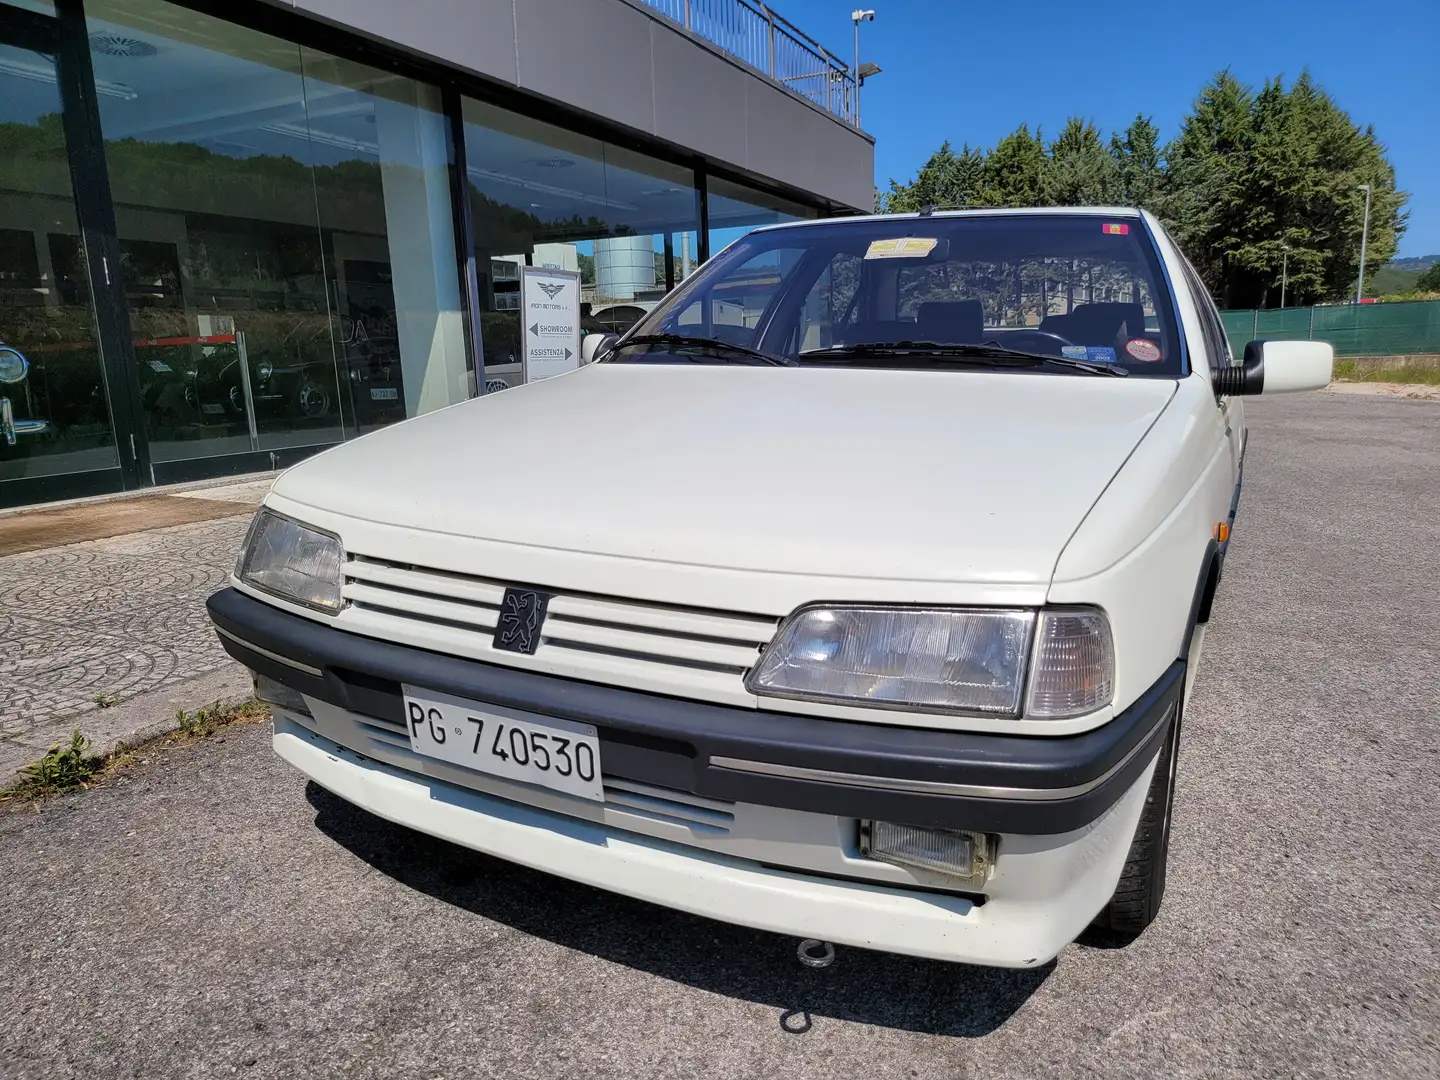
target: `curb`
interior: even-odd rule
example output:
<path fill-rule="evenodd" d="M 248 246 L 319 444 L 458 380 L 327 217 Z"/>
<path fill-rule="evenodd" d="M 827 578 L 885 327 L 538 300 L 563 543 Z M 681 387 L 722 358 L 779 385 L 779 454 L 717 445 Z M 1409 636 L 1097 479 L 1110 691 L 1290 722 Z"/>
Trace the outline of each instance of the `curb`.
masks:
<path fill-rule="evenodd" d="M 104 756 L 113 753 L 123 743 L 133 744 L 174 731 L 176 710 L 193 710 L 219 701 L 224 705 L 236 705 L 252 696 L 253 690 L 249 671 L 235 661 L 227 661 L 223 667 L 131 697 L 108 709 L 94 707 L 48 720 L 42 729 L 0 743 L 0 789 L 19 781 L 21 768 L 41 758 L 52 744 L 66 740 L 76 727 L 92 741 L 91 753 Z"/>

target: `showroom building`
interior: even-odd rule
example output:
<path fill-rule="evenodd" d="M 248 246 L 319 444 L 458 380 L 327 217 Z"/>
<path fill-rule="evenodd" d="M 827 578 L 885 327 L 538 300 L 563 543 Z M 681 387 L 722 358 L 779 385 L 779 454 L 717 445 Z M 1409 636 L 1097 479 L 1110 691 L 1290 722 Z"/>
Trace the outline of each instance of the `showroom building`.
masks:
<path fill-rule="evenodd" d="M 874 143 L 859 128 L 851 66 L 752 0 L 0 0 L 0 507 L 278 468 L 377 427 L 521 381 L 519 291 L 523 266 L 556 266 L 579 273 L 585 328 L 621 328 L 712 253 L 754 225 L 871 209 Z"/>

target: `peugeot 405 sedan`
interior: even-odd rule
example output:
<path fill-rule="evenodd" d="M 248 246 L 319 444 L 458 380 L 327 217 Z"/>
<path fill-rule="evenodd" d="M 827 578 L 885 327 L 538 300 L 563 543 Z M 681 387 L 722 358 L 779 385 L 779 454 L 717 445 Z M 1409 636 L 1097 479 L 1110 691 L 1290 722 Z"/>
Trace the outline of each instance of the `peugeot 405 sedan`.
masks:
<path fill-rule="evenodd" d="M 254 671 L 258 694 L 273 706 L 273 750 L 316 783 L 377 816 L 500 858 L 673 908 L 786 935 L 946 960 L 1015 967 L 1044 964 L 1091 924 L 1136 936 L 1156 917 L 1163 895 L 1184 714 L 1238 506 L 1246 441 L 1243 396 L 1319 388 L 1331 377 L 1332 349 L 1316 342 L 1252 342 L 1235 358 L 1206 288 L 1157 220 L 1132 209 L 939 212 L 797 223 L 755 230 L 718 254 L 621 338 L 588 339 L 580 370 L 416 418 L 331 450 L 281 475 L 252 525 L 230 586 L 208 602 L 226 650 Z"/>

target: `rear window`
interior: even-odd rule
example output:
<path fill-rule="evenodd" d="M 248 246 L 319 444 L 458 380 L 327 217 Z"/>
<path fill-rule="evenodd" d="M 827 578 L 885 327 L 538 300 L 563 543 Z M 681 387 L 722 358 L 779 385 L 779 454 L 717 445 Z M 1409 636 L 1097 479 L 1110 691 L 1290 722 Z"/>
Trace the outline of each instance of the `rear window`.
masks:
<path fill-rule="evenodd" d="M 713 260 L 640 323 L 637 334 L 680 334 L 739 344 L 782 360 L 819 363 L 866 345 L 996 346 L 1016 351 L 1125 367 L 1131 374 L 1176 377 L 1182 370 L 1172 304 L 1152 243 L 1139 218 L 1088 214 L 976 214 L 951 216 L 903 217 L 809 224 L 749 234 Z M 617 362 L 664 362 L 666 348 L 620 350 Z M 905 366 L 913 357 L 889 355 L 862 361 L 877 366 Z M 1066 373 L 1046 364 L 1046 373 Z"/>

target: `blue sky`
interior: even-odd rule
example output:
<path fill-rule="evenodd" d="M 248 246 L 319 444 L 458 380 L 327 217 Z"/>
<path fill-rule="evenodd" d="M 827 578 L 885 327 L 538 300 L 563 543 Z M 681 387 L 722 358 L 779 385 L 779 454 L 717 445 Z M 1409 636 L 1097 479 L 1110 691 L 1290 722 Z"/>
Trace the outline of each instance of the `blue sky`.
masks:
<path fill-rule="evenodd" d="M 1091 118 L 1106 132 L 1125 125 L 1139 112 L 1152 116 L 1168 140 L 1201 86 L 1214 72 L 1228 65 L 1241 80 L 1258 86 L 1266 76 L 1285 75 L 1287 83 L 1306 68 L 1358 124 L 1373 124 L 1396 169 L 1400 188 L 1411 193 L 1409 229 L 1400 241 L 1400 257 L 1440 253 L 1440 0 L 1206 0 L 1105 0 L 1092 4 L 1058 0 L 865 0 L 773 0 L 774 9 L 849 62 L 854 48 L 850 11 L 861 6 L 876 9 L 877 19 L 861 29 L 861 60 L 878 62 L 885 71 L 866 86 L 862 103 L 864 127 L 877 138 L 875 179 L 883 190 L 890 177 L 907 180 L 944 138 L 989 147 L 1023 121 L 1054 134 L 1071 113 Z"/>

